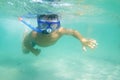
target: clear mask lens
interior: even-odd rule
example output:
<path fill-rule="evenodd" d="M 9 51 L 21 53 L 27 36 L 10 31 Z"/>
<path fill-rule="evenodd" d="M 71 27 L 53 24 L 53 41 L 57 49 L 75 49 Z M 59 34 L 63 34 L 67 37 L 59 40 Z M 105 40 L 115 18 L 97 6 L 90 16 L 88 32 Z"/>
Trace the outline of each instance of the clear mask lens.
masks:
<path fill-rule="evenodd" d="M 40 23 L 39 26 L 39 28 L 43 30 L 47 29 L 48 25 L 47 23 Z"/>
<path fill-rule="evenodd" d="M 58 25 L 59 24 L 51 24 L 50 26 L 53 30 L 57 29 Z"/>

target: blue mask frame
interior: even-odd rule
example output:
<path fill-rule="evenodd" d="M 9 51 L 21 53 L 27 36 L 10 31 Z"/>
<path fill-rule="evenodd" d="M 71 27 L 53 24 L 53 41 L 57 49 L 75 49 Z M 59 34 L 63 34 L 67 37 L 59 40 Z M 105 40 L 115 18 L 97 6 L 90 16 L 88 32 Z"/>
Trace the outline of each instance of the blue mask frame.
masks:
<path fill-rule="evenodd" d="M 60 21 L 54 21 L 56 22 L 43 20 L 38 20 L 38 29 L 40 29 L 42 31 L 47 33 L 47 34 L 52 32 L 58 29 L 59 29 L 60 25 Z"/>

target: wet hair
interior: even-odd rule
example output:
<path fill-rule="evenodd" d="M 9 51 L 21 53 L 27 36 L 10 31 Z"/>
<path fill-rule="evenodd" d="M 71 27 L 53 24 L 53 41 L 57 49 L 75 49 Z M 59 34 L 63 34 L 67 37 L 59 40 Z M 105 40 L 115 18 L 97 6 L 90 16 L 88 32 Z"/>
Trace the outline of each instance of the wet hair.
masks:
<path fill-rule="evenodd" d="M 43 19 L 50 20 L 54 20 L 55 19 L 59 20 L 59 16 L 56 14 L 43 14 L 41 15 L 37 15 L 37 20 L 42 20 Z"/>

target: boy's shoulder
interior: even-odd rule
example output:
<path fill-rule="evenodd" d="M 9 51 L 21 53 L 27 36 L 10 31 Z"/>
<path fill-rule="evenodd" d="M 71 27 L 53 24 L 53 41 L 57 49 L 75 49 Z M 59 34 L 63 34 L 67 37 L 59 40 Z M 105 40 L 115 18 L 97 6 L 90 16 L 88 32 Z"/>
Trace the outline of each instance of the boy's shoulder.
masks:
<path fill-rule="evenodd" d="M 35 31 L 31 31 L 30 36 L 34 38 L 38 36 L 36 35 L 39 34 Z"/>
<path fill-rule="evenodd" d="M 62 28 L 61 26 L 58 31 L 61 32 L 64 30 L 63 26 Z"/>
<path fill-rule="evenodd" d="M 60 27 L 58 31 L 60 35 L 61 34 L 64 34 L 66 32 L 66 28 L 62 27 Z"/>

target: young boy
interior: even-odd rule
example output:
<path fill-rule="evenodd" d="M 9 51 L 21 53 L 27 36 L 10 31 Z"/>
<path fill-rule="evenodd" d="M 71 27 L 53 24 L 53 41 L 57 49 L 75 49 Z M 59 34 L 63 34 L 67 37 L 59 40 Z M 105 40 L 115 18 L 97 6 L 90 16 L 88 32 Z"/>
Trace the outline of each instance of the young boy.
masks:
<path fill-rule="evenodd" d="M 64 35 L 69 35 L 74 37 L 79 40 L 82 44 L 83 46 L 83 50 L 87 51 L 86 50 L 86 47 L 95 48 L 96 44 L 97 46 L 96 40 L 91 39 L 89 40 L 84 38 L 78 31 L 70 29 L 67 29 L 60 26 L 60 22 L 58 16 L 59 15 L 53 14 L 49 14 L 47 15 L 38 15 L 37 18 L 38 26 L 37 28 L 33 28 L 32 26 L 33 31 L 32 31 L 24 37 L 23 44 L 23 52 L 26 53 L 32 52 L 35 55 L 40 55 L 38 54 L 42 51 L 39 49 L 35 48 L 35 45 L 37 45 L 41 47 L 45 47 L 50 46 L 56 43 L 59 39 L 60 38 Z M 20 17 L 19 20 L 23 21 L 22 17 L 21 19 Z"/>

